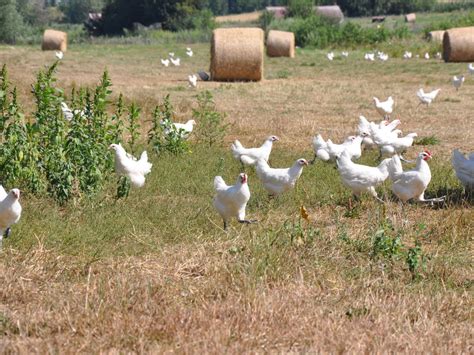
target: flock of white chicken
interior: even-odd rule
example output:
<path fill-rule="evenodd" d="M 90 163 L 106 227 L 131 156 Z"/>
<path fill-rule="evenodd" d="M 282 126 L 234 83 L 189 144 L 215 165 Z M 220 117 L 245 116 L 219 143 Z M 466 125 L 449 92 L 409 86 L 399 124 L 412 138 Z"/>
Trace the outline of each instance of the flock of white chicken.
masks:
<path fill-rule="evenodd" d="M 445 197 L 426 199 L 424 193 L 431 180 L 431 172 L 427 161 L 433 156 L 426 150 L 419 153 L 415 162 L 415 167 L 409 170 L 403 170 L 402 161 L 409 162 L 403 158 L 402 153 L 412 146 L 417 133 L 410 133 L 401 137 L 402 131 L 397 128 L 400 124 L 400 120 L 388 121 L 393 111 L 394 101 L 392 97 L 380 102 L 378 97 L 373 97 L 374 108 L 384 119 L 379 122 L 369 122 L 364 116 L 360 116 L 357 128 L 358 135 L 348 137 L 340 144 L 333 143 L 331 139 L 324 140 L 320 134 L 314 137 L 313 142 L 314 158 L 311 163 L 317 159 L 335 162 L 343 184 L 351 190 L 355 197 L 366 192 L 382 203 L 375 189 L 387 179 L 392 181 L 391 190 L 403 203 L 412 199 L 422 202 L 443 202 Z M 280 139 L 275 136 L 269 136 L 261 146 L 256 148 L 245 148 L 237 139 L 231 146 L 232 155 L 243 164 L 254 166 L 258 177 L 266 191 L 272 196 L 277 196 L 293 188 L 301 175 L 304 167 L 310 163 L 301 157 L 290 168 L 273 168 L 268 164 L 274 142 Z M 226 230 L 230 219 L 235 218 L 241 223 L 252 223 L 256 221 L 246 219 L 246 205 L 250 198 L 247 173 L 240 173 L 234 185 L 227 185 L 221 175 L 214 178 L 215 197 L 212 203 L 222 218 Z M 138 159 L 127 153 L 120 144 L 112 144 L 109 148 L 115 152 L 115 171 L 120 176 L 126 176 L 134 187 L 142 187 L 145 183 L 145 176 L 151 172 L 152 165 L 149 161 L 145 150 Z M 11 226 L 20 220 L 22 208 L 19 202 L 20 191 L 14 187 L 8 194 L 0 184 L 0 239 L 10 236 Z M 457 150 L 453 150 L 452 162 L 456 175 L 467 190 L 474 191 L 474 153 L 466 156 Z M 382 160 L 378 166 L 367 166 L 353 162 L 361 157 L 362 147 L 378 149 Z M 185 138 L 189 137 L 196 122 L 191 120 L 185 123 L 173 123 L 173 128 Z M 431 105 L 436 98 L 441 89 L 425 93 L 421 87 L 416 94 L 422 104 Z M 73 111 L 63 102 L 61 106 L 65 120 L 70 120 L 76 115 L 84 115 L 82 111 Z M 171 51 L 168 59 L 161 59 L 162 64 L 167 67 L 171 63 L 176 66 L 180 66 L 180 58 L 175 58 Z M 452 82 L 457 91 L 462 86 L 465 76 L 454 76 Z M 196 87 L 197 76 L 189 77 L 190 85 Z M 365 59 L 374 61 L 375 53 L 366 53 Z M 382 60 L 387 60 L 388 56 L 380 52 L 376 56 Z M 474 74 L 474 65 L 469 63 L 468 68 L 470 74 Z M 193 56 L 192 48 L 186 48 L 186 53 L 189 57 Z M 58 60 L 62 59 L 64 54 L 59 51 L 55 53 Z M 329 60 L 333 60 L 335 55 L 332 51 L 327 56 Z M 405 51 L 404 58 L 409 59 L 413 54 Z M 349 52 L 341 52 L 342 57 L 347 57 Z M 424 56 L 429 60 L 429 55 Z"/>

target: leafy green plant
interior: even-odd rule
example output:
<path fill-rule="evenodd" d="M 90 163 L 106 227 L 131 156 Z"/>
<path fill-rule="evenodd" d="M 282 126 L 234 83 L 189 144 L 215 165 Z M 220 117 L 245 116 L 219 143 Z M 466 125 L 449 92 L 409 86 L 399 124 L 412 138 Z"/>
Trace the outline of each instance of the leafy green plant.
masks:
<path fill-rule="evenodd" d="M 140 108 L 134 103 L 132 103 L 129 108 L 128 121 L 128 127 L 129 136 L 128 143 L 133 153 L 137 142 L 140 136 L 140 131 L 139 133 L 140 126 L 138 122 L 139 121 L 140 113 Z"/>
<path fill-rule="evenodd" d="M 197 142 L 207 145 L 210 147 L 218 143 L 222 143 L 224 137 L 228 128 L 228 124 L 224 124 L 225 114 L 217 111 L 211 92 L 207 90 L 202 92 L 197 97 L 198 105 L 197 109 L 193 109 L 193 118 L 197 123 L 197 128 L 195 131 L 195 135 Z"/>
<path fill-rule="evenodd" d="M 406 263 L 411 274 L 413 280 L 419 277 L 419 269 L 425 265 L 426 260 L 425 256 L 422 251 L 421 244 L 417 238 L 415 241 L 415 246 L 408 249 L 406 255 Z"/>
<path fill-rule="evenodd" d="M 413 144 L 416 145 L 420 145 L 424 146 L 429 145 L 438 145 L 440 142 L 439 138 L 434 135 L 430 135 L 432 136 L 423 137 L 415 140 Z"/>
<path fill-rule="evenodd" d="M 155 108 L 152 120 L 152 126 L 148 132 L 148 143 L 152 145 L 154 151 L 158 153 L 168 152 L 177 155 L 182 154 L 189 151 L 188 143 L 186 140 L 186 132 L 181 129 L 177 129 L 175 125 L 173 124 L 174 110 L 168 94 L 160 105 Z"/>

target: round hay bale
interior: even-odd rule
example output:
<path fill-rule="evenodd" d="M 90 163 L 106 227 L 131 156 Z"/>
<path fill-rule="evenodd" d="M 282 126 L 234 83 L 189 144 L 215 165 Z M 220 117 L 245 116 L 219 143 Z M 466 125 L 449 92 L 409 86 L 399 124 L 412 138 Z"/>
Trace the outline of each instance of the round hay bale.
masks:
<path fill-rule="evenodd" d="M 258 28 L 218 28 L 213 31 L 211 42 L 211 62 L 210 71 L 212 80 L 221 81 L 260 81 L 263 77 L 264 41 L 264 31 Z"/>
<path fill-rule="evenodd" d="M 444 30 L 440 30 L 436 31 L 433 31 L 429 32 L 428 37 L 429 41 L 434 42 L 443 42 Z"/>
<path fill-rule="evenodd" d="M 316 14 L 320 16 L 328 19 L 332 22 L 337 23 L 342 23 L 344 19 L 344 16 L 342 11 L 340 7 L 336 5 L 331 5 L 333 6 L 316 6 L 315 9 Z"/>
<path fill-rule="evenodd" d="M 63 52 L 67 51 L 67 33 L 50 29 L 46 29 L 44 33 L 42 43 L 42 50 L 59 50 Z"/>
<path fill-rule="evenodd" d="M 474 27 L 465 27 L 463 28 L 456 28 L 445 31 L 443 39 L 443 59 L 447 62 L 470 62 L 474 61 Z"/>
<path fill-rule="evenodd" d="M 287 7 L 285 6 L 268 6 L 264 9 L 269 12 L 273 14 L 274 18 L 279 19 L 283 18 L 286 16 L 287 12 Z"/>
<path fill-rule="evenodd" d="M 416 15 L 415 13 L 412 13 L 405 15 L 405 21 L 408 22 L 415 22 L 416 20 Z"/>
<path fill-rule="evenodd" d="M 295 38 L 294 33 L 290 32 L 271 30 L 268 35 L 267 40 L 267 55 L 270 57 L 286 57 L 295 58 Z"/>

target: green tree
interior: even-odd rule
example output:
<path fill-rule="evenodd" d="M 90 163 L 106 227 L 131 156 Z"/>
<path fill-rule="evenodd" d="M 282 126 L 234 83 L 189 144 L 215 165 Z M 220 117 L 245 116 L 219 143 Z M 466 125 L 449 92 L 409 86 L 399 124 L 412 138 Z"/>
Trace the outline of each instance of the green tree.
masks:
<path fill-rule="evenodd" d="M 98 12 L 103 8 L 104 2 L 100 0 L 63 0 L 59 5 L 59 7 L 64 14 L 65 18 L 64 20 L 69 23 L 80 23 L 84 22 L 87 18 L 89 12 Z"/>
<path fill-rule="evenodd" d="M 23 27 L 23 20 L 21 16 L 17 10 L 16 0 L 0 0 L 0 42 L 11 43 L 15 43 L 21 32 Z"/>

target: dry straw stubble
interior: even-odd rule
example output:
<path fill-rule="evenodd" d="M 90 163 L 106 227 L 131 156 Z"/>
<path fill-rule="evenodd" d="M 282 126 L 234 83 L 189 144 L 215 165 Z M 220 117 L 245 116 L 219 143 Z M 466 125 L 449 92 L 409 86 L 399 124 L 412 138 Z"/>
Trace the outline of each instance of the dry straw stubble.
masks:
<path fill-rule="evenodd" d="M 474 27 L 465 27 L 463 28 L 456 28 L 445 31 L 443 39 L 443 59 L 447 62 L 469 62 L 474 60 Z"/>
<path fill-rule="evenodd" d="M 212 80 L 221 81 L 258 81 L 263 79 L 264 41 L 264 31 L 258 28 L 221 28 L 213 31 L 211 42 L 211 65 L 210 70 Z"/>
<path fill-rule="evenodd" d="M 290 32 L 270 30 L 267 39 L 267 55 L 271 57 L 286 57 L 295 58 L 295 38 L 294 33 Z"/>
<path fill-rule="evenodd" d="M 42 50 L 59 50 L 63 52 L 67 51 L 67 33 L 50 29 L 46 29 L 44 33 L 42 43 Z"/>

